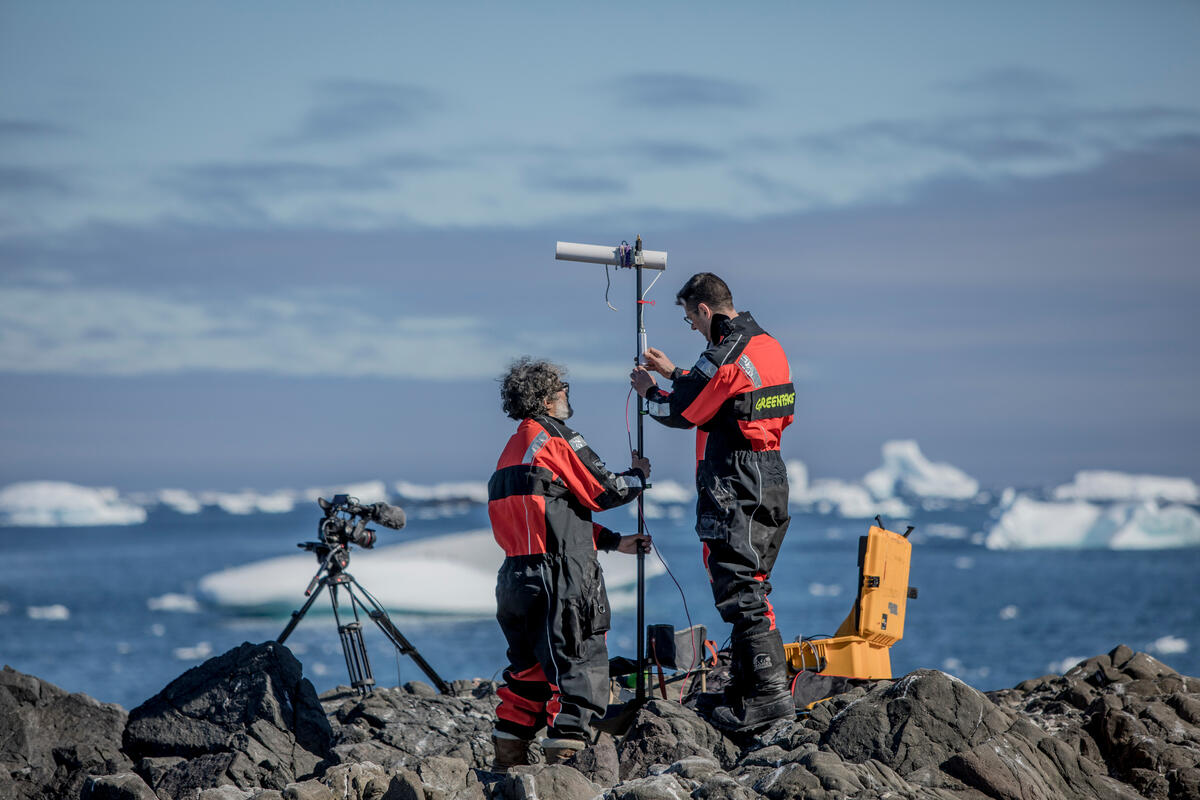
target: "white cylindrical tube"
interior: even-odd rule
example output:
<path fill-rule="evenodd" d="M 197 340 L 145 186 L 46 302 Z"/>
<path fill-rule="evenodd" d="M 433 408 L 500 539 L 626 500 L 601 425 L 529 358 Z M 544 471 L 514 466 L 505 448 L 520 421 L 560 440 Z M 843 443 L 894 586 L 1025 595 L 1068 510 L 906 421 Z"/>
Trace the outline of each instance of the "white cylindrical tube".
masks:
<path fill-rule="evenodd" d="M 619 266 L 622 264 L 619 247 L 602 246 L 558 241 L 556 245 L 556 259 L 589 263 L 606 264 Z M 643 268 L 665 270 L 667 261 L 667 251 L 642 250 Z"/>

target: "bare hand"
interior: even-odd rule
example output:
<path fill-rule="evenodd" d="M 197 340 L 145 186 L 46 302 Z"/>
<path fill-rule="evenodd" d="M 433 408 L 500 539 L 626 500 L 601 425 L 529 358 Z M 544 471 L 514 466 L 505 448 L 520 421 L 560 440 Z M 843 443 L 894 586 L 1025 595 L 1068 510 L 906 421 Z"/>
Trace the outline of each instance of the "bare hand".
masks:
<path fill-rule="evenodd" d="M 637 554 L 640 548 L 642 552 L 648 552 L 653 538 L 647 534 L 633 534 L 629 535 L 621 535 L 620 542 L 616 549 L 620 552 L 628 554 Z"/>
<path fill-rule="evenodd" d="M 641 366 L 637 366 L 631 371 L 630 376 L 631 384 L 640 397 L 645 397 L 649 389 L 657 385 L 653 375 Z"/>
<path fill-rule="evenodd" d="M 651 471 L 650 461 L 646 458 L 643 457 L 635 450 L 632 455 L 631 468 L 638 469 L 640 470 L 645 478 L 649 478 Z"/>
<path fill-rule="evenodd" d="M 676 367 L 663 351 L 657 349 L 649 346 L 642 355 L 643 362 L 652 370 L 657 372 L 664 377 L 670 379 Z"/>

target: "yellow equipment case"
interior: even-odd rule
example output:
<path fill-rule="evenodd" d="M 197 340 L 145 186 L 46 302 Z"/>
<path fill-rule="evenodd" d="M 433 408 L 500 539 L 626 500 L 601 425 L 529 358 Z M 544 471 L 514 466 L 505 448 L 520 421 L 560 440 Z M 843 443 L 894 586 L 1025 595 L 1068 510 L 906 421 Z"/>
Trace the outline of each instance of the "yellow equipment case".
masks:
<path fill-rule="evenodd" d="M 917 596 L 917 589 L 908 586 L 912 544 L 907 537 L 912 527 L 903 535 L 884 529 L 881 524 L 870 527 L 867 536 L 860 537 L 858 561 L 859 569 L 859 588 L 853 608 L 832 638 L 810 639 L 784 644 L 791 673 L 808 670 L 821 675 L 865 679 L 888 679 L 892 678 L 889 648 L 903 637 L 906 600 Z"/>

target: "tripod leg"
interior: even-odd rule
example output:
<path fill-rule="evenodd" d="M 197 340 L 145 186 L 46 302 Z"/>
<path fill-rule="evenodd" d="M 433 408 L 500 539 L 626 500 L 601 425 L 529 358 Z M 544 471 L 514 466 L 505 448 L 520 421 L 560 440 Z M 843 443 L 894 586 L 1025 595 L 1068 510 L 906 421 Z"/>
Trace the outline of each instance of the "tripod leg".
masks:
<path fill-rule="evenodd" d="M 351 578 L 351 585 L 346 587 L 352 599 L 359 602 L 367 612 L 368 616 L 374 621 L 402 655 L 409 655 L 440 692 L 446 694 L 452 693 L 452 689 L 428 663 L 393 623 L 387 613 L 357 581 Z M 354 596 L 352 587 L 357 587 L 370 603 L 370 607 Z"/>
<path fill-rule="evenodd" d="M 350 585 L 346 584 L 346 590 L 351 602 L 351 606 L 355 616 L 355 622 L 342 624 L 338 615 L 338 583 L 330 587 L 330 597 L 346 664 L 352 687 L 364 695 L 369 694 L 375 684 L 363 636 L 362 625 L 358 620 L 356 603 L 358 602 Z"/>
<path fill-rule="evenodd" d="M 325 583 L 323 580 L 318 586 L 316 590 L 310 594 L 308 599 L 300 609 L 292 612 L 291 619 L 282 632 L 275 640 L 278 644 L 283 644 L 315 601 L 325 587 Z"/>

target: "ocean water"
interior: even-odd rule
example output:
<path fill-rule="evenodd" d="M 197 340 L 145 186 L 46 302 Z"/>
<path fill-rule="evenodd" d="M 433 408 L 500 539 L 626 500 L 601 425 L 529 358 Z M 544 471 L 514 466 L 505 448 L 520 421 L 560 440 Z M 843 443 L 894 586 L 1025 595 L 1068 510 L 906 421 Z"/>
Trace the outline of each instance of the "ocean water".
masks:
<path fill-rule="evenodd" d="M 0 530 L 0 662 L 64 687 L 133 709 L 185 670 L 246 641 L 259 642 L 278 637 L 288 616 L 245 617 L 205 604 L 195 590 L 202 576 L 225 568 L 297 552 L 296 543 L 313 539 L 320 513 L 315 504 L 285 513 L 230 514 L 211 506 L 187 515 L 160 506 L 142 525 L 79 528 L 9 527 Z M 919 598 L 909 602 L 904 639 L 891 649 L 895 675 L 924 667 L 942 669 L 985 691 L 1010 686 L 1123 644 L 1152 653 L 1184 674 L 1200 675 L 1200 548 L 1149 550 L 987 550 L 981 542 L 993 515 L 991 505 L 967 502 L 915 513 L 910 584 L 919 588 Z M 772 599 L 784 638 L 833 633 L 852 605 L 855 590 L 857 541 L 869 522 L 813 513 L 796 513 L 774 573 Z M 648 522 L 658 550 L 680 587 L 666 574 L 648 581 L 646 623 L 704 623 L 720 645 L 729 631 L 715 612 L 687 506 Z M 393 615 L 395 623 L 444 679 L 495 677 L 504 666 L 504 641 L 493 618 Z M 287 642 L 320 692 L 348 681 L 330 604 L 322 597 Z M 380 531 L 381 545 L 424 539 L 488 526 L 483 505 L 461 505 L 410 516 L 410 525 L 402 532 Z M 377 682 L 381 687 L 425 678 L 413 661 L 400 655 L 368 622 L 367 643 Z M 609 654 L 635 656 L 635 614 L 615 613 Z M 630 533 L 637 523 L 625 508 L 598 517 L 610 527 Z M 348 572 L 373 552 L 356 548 Z M 302 580 L 295 588 L 296 609 L 304 602 Z"/>

